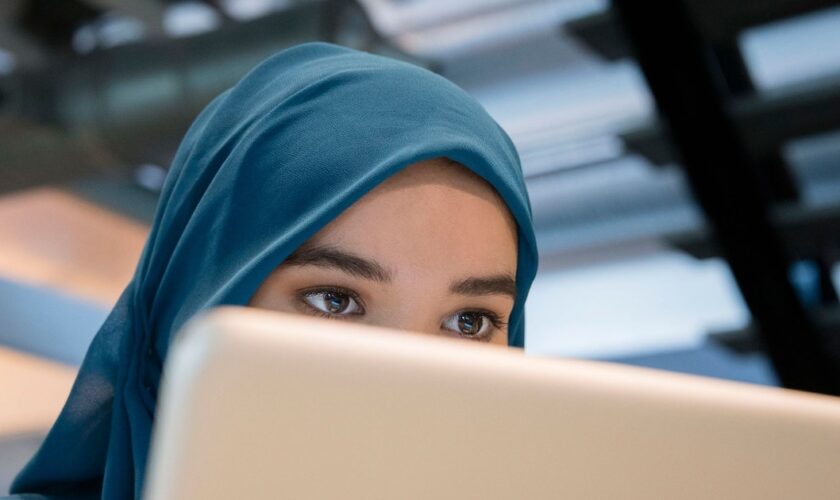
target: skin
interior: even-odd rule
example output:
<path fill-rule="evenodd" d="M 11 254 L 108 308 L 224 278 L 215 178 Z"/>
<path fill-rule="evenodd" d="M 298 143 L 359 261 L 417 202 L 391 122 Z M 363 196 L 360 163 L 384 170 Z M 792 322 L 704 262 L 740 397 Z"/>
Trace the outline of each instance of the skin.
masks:
<path fill-rule="evenodd" d="M 514 281 L 517 258 L 517 232 L 515 223 L 503 201 L 489 184 L 462 166 L 445 158 L 437 158 L 412 165 L 380 184 L 308 240 L 264 281 L 248 305 L 265 309 L 327 317 L 385 327 L 508 345 L 507 323 L 514 301 Z"/>

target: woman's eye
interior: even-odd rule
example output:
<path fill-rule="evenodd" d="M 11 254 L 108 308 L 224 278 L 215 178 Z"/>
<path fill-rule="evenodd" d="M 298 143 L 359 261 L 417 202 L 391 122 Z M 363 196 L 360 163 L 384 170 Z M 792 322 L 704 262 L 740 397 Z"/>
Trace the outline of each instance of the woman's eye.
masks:
<path fill-rule="evenodd" d="M 363 314 L 364 310 L 360 305 L 358 300 L 348 293 L 336 290 L 315 290 L 304 294 L 303 299 L 307 304 L 318 311 L 329 315 L 342 316 L 356 315 Z"/>
<path fill-rule="evenodd" d="M 484 339 L 488 337 L 498 320 L 492 317 L 490 313 L 475 311 L 463 311 L 455 314 L 446 320 L 443 325 L 444 329 L 454 332 L 466 338 Z"/>

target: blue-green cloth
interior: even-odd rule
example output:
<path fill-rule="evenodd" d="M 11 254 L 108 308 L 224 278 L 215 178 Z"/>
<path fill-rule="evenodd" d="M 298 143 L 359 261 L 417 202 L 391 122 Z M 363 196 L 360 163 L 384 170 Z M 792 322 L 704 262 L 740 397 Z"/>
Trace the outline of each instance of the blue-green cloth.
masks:
<path fill-rule="evenodd" d="M 93 341 L 66 404 L 39 451 L 15 480 L 12 492 L 122 499 L 140 496 L 162 367 L 172 337 L 195 313 L 220 304 L 245 305 L 260 284 L 299 245 L 387 177 L 418 161 L 443 156 L 461 163 L 489 182 L 502 196 L 519 226 L 517 300 L 508 326 L 511 345 L 522 346 L 524 339 L 523 304 L 538 264 L 530 209 L 517 152 L 508 136 L 473 98 L 444 78 L 417 66 L 324 43 L 311 43 L 284 50 L 257 66 L 232 88 L 215 98 L 199 115 L 181 143 L 164 186 L 152 229 L 134 276 Z"/>

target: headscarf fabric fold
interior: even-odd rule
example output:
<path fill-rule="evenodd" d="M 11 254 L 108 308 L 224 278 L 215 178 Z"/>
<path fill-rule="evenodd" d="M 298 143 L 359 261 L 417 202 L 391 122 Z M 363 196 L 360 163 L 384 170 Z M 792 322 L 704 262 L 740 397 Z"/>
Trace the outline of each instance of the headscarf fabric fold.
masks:
<path fill-rule="evenodd" d="M 508 136 L 475 100 L 445 78 L 410 64 L 325 43 L 309 43 L 282 51 L 257 66 L 233 87 L 219 95 L 197 117 L 179 147 L 165 182 L 150 234 L 133 277 L 92 342 L 66 404 L 38 452 L 14 481 L 11 492 L 61 498 L 139 498 L 141 493 L 163 363 L 172 337 L 194 314 L 218 305 L 245 305 L 265 278 L 298 246 L 385 179 L 413 163 L 442 156 L 464 165 L 488 182 L 500 194 L 518 225 L 517 295 L 509 324 L 509 344 L 522 347 L 524 340 L 523 305 L 538 264 L 530 207 L 517 153 Z"/>

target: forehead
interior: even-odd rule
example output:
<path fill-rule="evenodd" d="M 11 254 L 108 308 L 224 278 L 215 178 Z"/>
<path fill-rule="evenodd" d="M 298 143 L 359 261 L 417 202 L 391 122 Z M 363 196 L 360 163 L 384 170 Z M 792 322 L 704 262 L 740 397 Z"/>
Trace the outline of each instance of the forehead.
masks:
<path fill-rule="evenodd" d="M 368 193 L 310 239 L 308 245 L 337 245 L 378 261 L 398 274 L 402 271 L 422 269 L 427 274 L 437 270 L 449 274 L 456 268 L 462 273 L 478 272 L 482 273 L 495 272 L 515 274 L 517 243 L 517 227 L 504 202 L 488 183 L 464 167 L 444 159 L 434 159 L 412 165 L 388 179 Z"/>

